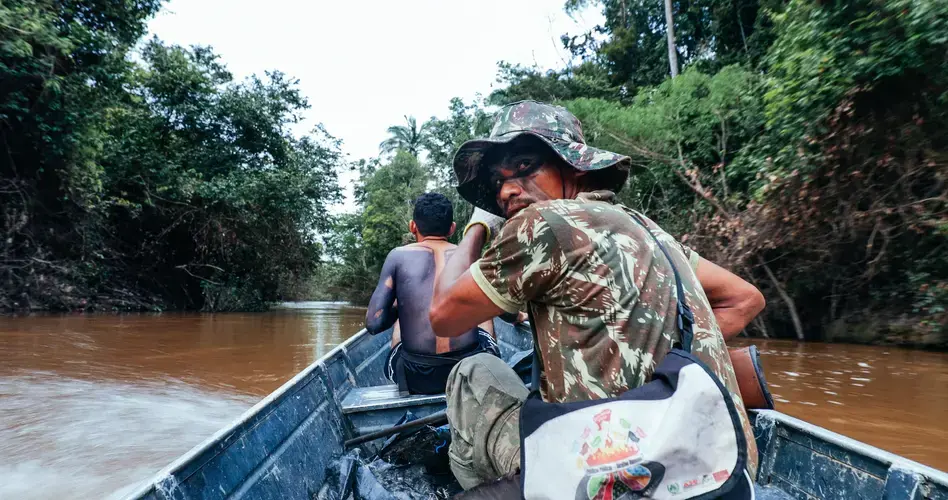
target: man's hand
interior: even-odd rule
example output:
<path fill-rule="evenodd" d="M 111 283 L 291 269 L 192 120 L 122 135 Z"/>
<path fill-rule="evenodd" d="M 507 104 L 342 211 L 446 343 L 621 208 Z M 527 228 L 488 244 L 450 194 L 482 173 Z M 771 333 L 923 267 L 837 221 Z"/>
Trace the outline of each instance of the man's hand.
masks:
<path fill-rule="evenodd" d="M 504 313 L 499 316 L 502 320 L 512 324 L 528 322 L 529 318 L 527 313 L 523 311 L 520 311 L 516 313 Z"/>
<path fill-rule="evenodd" d="M 475 208 L 471 218 L 464 231 L 464 236 L 466 236 L 468 231 L 472 226 L 482 225 L 489 231 L 488 239 L 497 233 L 506 221 L 506 219 L 499 217 L 479 208 Z"/>

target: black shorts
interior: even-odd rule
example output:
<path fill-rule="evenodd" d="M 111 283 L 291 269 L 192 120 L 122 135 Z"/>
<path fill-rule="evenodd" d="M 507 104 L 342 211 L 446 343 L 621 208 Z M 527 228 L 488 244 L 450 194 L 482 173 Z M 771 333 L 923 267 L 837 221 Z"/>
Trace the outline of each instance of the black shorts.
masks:
<path fill-rule="evenodd" d="M 448 376 L 455 365 L 466 357 L 485 352 L 500 356 L 499 348 L 495 340 L 484 330 L 478 327 L 478 343 L 469 348 L 444 353 L 437 355 L 413 353 L 405 350 L 401 342 L 393 347 L 386 366 L 386 376 L 392 381 L 398 384 L 401 391 L 406 390 L 412 394 L 444 394 Z"/>

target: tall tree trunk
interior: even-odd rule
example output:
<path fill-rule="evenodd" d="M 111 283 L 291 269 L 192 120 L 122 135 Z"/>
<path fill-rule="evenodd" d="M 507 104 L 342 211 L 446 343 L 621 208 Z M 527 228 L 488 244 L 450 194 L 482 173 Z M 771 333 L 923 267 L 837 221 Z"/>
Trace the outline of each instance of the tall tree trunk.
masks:
<path fill-rule="evenodd" d="M 774 286 L 776 291 L 787 306 L 793 323 L 797 339 L 801 341 L 805 340 L 802 324 L 795 303 L 778 280 L 767 264 L 761 259 L 760 262 L 764 270 Z"/>
<path fill-rule="evenodd" d="M 673 19 L 672 4 L 671 0 L 664 0 L 666 18 L 669 59 L 671 74 L 672 78 L 678 76 L 678 62 Z"/>
<path fill-rule="evenodd" d="M 763 311 L 752 320 L 752 324 L 757 327 L 762 337 L 766 339 L 770 338 L 764 317 Z M 745 270 L 744 274 L 746 275 L 748 280 L 759 290 L 760 289 L 760 285 L 750 270 Z"/>
<path fill-rule="evenodd" d="M 751 322 L 756 326 L 760 332 L 761 336 L 766 339 L 770 338 L 765 322 L 760 314 Z"/>

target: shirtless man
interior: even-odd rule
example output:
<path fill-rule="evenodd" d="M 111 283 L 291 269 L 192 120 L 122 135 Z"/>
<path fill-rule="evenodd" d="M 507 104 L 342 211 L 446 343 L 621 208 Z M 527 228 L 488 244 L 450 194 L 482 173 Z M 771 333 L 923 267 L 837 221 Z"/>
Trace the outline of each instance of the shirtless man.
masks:
<path fill-rule="evenodd" d="M 498 356 L 499 352 L 492 336 L 481 327 L 475 327 L 453 338 L 436 337 L 431 328 L 429 317 L 429 309 L 434 286 L 447 260 L 457 247 L 446 240 L 455 230 L 452 205 L 445 196 L 434 193 L 425 193 L 415 200 L 413 216 L 408 228 L 416 239 L 415 243 L 393 249 L 384 262 L 378 285 L 371 298 L 366 317 L 366 330 L 373 334 L 380 333 L 395 325 L 401 333 L 401 339 L 393 339 L 394 343 L 388 362 L 387 376 L 399 385 L 400 391 L 416 394 L 439 394 L 444 392 L 447 378 L 452 368 L 462 359 L 485 351 Z"/>

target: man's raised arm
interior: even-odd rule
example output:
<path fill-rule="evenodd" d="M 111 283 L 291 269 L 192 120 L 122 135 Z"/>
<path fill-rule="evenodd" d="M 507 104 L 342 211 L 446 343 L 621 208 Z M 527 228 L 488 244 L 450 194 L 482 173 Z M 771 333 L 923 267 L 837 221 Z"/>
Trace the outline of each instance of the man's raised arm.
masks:
<path fill-rule="evenodd" d="M 488 298 L 471 276 L 469 268 L 478 259 L 491 231 L 497 231 L 504 221 L 479 209 L 475 209 L 471 222 L 466 229 L 462 240 L 442 271 L 434 290 L 429 317 L 432 329 L 438 337 L 454 337 L 469 331 L 473 327 L 504 312 Z"/>
<path fill-rule="evenodd" d="M 393 326 L 397 319 L 395 284 L 395 275 L 397 271 L 396 257 L 395 256 L 397 249 L 389 253 L 383 265 L 378 284 L 370 300 L 366 316 L 366 330 L 373 335 L 380 333 Z"/>

